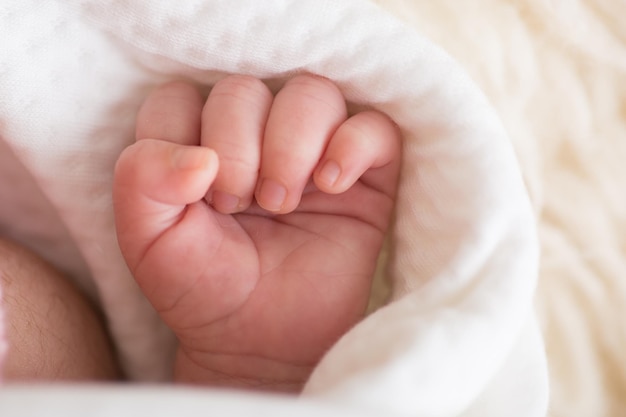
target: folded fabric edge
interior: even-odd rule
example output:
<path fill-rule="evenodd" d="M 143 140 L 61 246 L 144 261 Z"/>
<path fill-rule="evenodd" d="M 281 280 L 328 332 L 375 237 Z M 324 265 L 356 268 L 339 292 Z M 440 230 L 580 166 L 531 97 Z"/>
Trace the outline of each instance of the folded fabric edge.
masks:
<path fill-rule="evenodd" d="M 327 73 L 329 77 L 334 79 L 333 74 L 331 71 L 324 71 L 325 65 L 327 65 L 322 63 L 322 64 L 316 66 L 316 65 L 311 64 L 307 66 L 306 64 L 303 68 L 309 68 L 318 72 L 323 73 Z M 350 78 L 350 77 L 344 75 L 344 79 Z M 282 74 L 280 70 L 278 75 Z M 235 67 L 233 67 L 233 69 L 238 69 Z M 359 92 L 357 90 L 353 90 L 351 91 L 355 91 Z M 250 68 L 248 68 L 248 71 L 250 71 Z M 340 78 L 342 77 L 338 77 L 336 78 Z"/>
<path fill-rule="evenodd" d="M 528 417 L 545 417 L 548 409 L 549 399 L 549 384 L 548 375 L 545 371 L 547 364 L 544 344 L 535 313 L 531 312 L 518 340 L 498 372 L 489 383 L 484 391 L 460 417 L 508 416 L 513 414 Z"/>

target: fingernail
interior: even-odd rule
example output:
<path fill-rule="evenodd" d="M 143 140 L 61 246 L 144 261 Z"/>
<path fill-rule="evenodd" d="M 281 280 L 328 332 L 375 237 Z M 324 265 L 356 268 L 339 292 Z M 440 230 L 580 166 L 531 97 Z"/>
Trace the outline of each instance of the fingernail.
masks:
<path fill-rule="evenodd" d="M 197 147 L 177 147 L 171 155 L 171 160 L 174 167 L 179 170 L 193 170 L 205 168 L 207 166 L 209 159 L 209 154 L 207 150 Z"/>
<path fill-rule="evenodd" d="M 280 211 L 283 205 L 287 195 L 287 191 L 285 187 L 276 181 L 269 179 L 264 179 L 261 184 L 259 191 L 259 196 L 258 200 L 260 206 L 269 211 Z"/>
<path fill-rule="evenodd" d="M 228 214 L 233 213 L 239 211 L 240 202 L 241 202 L 240 198 L 236 196 L 229 193 L 218 191 L 214 191 L 212 194 L 211 201 L 214 208 L 223 213 Z"/>
<path fill-rule="evenodd" d="M 337 181 L 341 173 L 341 168 L 334 160 L 329 160 L 324 163 L 318 175 L 320 180 L 328 185 L 333 186 Z"/>

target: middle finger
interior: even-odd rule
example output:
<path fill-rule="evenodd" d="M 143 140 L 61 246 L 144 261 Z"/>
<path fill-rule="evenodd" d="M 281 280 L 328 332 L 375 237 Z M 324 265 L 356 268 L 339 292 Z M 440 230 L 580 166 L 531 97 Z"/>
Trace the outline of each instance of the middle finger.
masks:
<path fill-rule="evenodd" d="M 312 174 L 329 140 L 337 129 L 346 118 L 347 113 L 345 101 L 339 89 L 329 80 L 316 76 L 302 75 L 291 79 L 275 97 L 266 126 L 263 142 L 259 180 L 255 194 L 257 202 L 262 208 L 275 213 L 287 213 L 293 211 L 298 205 L 304 188 Z"/>

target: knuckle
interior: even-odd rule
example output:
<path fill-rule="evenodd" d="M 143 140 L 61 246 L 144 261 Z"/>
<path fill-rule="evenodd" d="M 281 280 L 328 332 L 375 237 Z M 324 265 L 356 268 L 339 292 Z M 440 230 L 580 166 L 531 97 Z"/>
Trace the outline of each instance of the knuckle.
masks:
<path fill-rule="evenodd" d="M 247 101 L 271 97 L 271 93 L 268 87 L 259 79 L 251 76 L 243 75 L 231 75 L 217 82 L 214 86 L 211 93 L 213 95 L 226 95 L 234 98 L 246 100 Z"/>
<path fill-rule="evenodd" d="M 362 112 L 348 119 L 343 125 L 343 127 L 352 134 L 365 140 L 373 141 L 377 141 L 388 138 L 394 138 L 398 136 L 398 129 L 395 123 L 387 116 L 377 111 L 372 110 Z"/>
<path fill-rule="evenodd" d="M 173 80 L 175 81 L 170 81 L 163 84 L 157 87 L 157 92 L 163 94 L 173 94 L 195 92 L 196 88 L 189 83 L 183 81 L 177 80 Z"/>
<path fill-rule="evenodd" d="M 305 74 L 306 75 L 299 75 L 289 80 L 285 85 L 281 91 L 282 94 L 293 94 L 300 103 L 306 102 L 308 100 L 321 104 L 330 110 L 335 115 L 341 118 L 345 118 L 346 114 L 346 108 L 345 101 L 341 92 L 337 86 L 330 80 L 321 76 Z"/>
<path fill-rule="evenodd" d="M 159 86 L 151 95 L 149 101 L 149 108 L 152 112 L 162 106 L 167 106 L 168 103 L 175 102 L 178 108 L 180 106 L 184 106 L 184 111 L 188 111 L 202 103 L 202 99 L 200 94 L 196 87 L 186 82 L 180 81 L 172 81 Z"/>
<path fill-rule="evenodd" d="M 257 180 L 259 166 L 257 162 L 234 155 L 220 155 L 220 171 L 217 176 L 215 183 L 218 188 L 224 188 L 224 191 L 230 191 L 239 194 L 248 194 L 252 193 L 252 189 Z"/>
<path fill-rule="evenodd" d="M 374 127 L 372 122 L 369 118 L 359 117 L 353 117 L 344 122 L 341 128 L 344 134 L 348 136 L 351 140 L 368 141 L 368 142 L 373 140 L 372 128 Z"/>
<path fill-rule="evenodd" d="M 301 74 L 303 75 L 298 75 L 288 81 L 284 86 L 297 86 L 304 89 L 313 89 L 317 91 L 322 90 L 335 92 L 340 94 L 338 87 L 332 81 L 327 78 L 318 75 L 308 74 Z"/>

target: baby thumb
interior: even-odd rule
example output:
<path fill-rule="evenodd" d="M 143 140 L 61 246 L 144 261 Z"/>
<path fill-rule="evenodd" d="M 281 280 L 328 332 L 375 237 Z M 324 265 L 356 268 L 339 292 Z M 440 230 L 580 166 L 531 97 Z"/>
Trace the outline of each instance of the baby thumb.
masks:
<path fill-rule="evenodd" d="M 118 239 L 128 261 L 132 262 L 132 258 L 141 254 L 145 248 L 137 247 L 137 241 L 148 245 L 167 229 L 176 223 L 188 205 L 202 200 L 216 176 L 218 168 L 218 158 L 216 153 L 209 148 L 196 146 L 185 146 L 161 140 L 143 139 L 125 149 L 120 156 L 116 164 L 113 187 L 113 200 Z"/>

